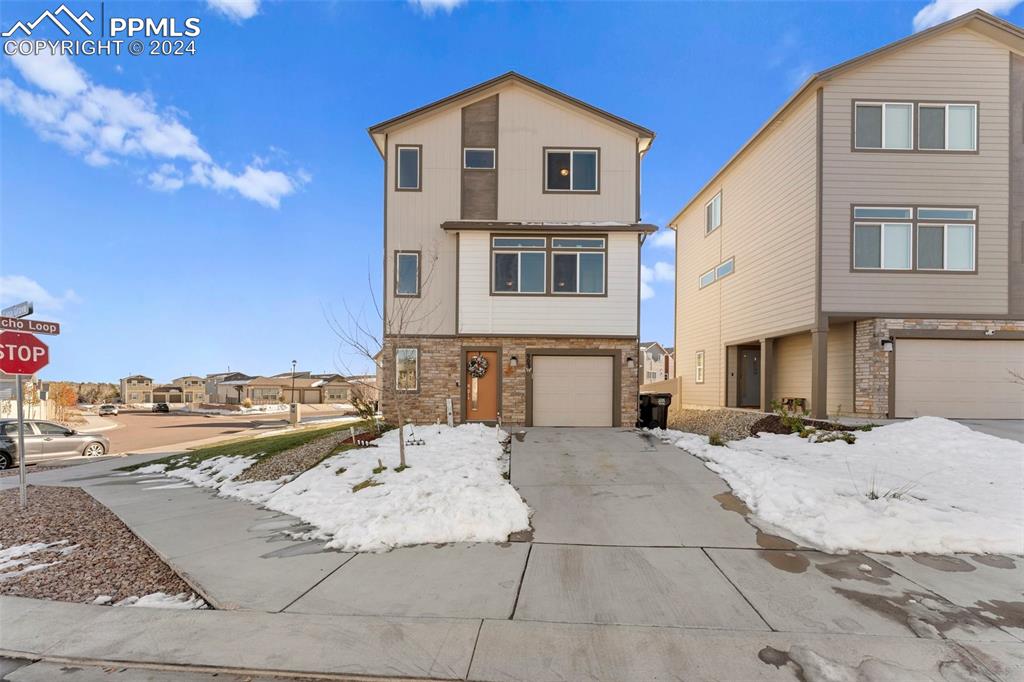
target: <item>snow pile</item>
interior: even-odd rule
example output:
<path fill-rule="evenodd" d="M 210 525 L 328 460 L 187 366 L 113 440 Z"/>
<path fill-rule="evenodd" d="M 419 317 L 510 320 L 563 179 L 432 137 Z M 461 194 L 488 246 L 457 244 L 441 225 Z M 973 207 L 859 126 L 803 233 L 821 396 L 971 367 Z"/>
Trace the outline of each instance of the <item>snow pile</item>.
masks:
<path fill-rule="evenodd" d="M 57 552 L 61 556 L 66 556 L 77 549 L 78 545 L 68 545 L 68 540 L 61 540 L 52 543 L 36 542 L 4 548 L 0 545 L 0 581 L 11 579 L 34 571 L 41 570 L 60 562 L 54 561 L 43 563 L 32 563 L 31 555 L 43 551 Z"/>
<path fill-rule="evenodd" d="M 656 435 L 703 459 L 708 467 L 720 475 L 759 519 L 801 543 L 830 551 L 859 551 L 927 553 L 971 552 L 976 553 L 1024 554 L 1024 444 L 976 432 L 963 425 L 937 417 L 924 417 L 856 433 L 856 442 L 811 443 L 795 435 L 763 434 L 721 447 L 709 446 L 706 437 L 675 431 L 655 431 Z"/>
<path fill-rule="evenodd" d="M 189 413 L 200 414 L 223 415 L 256 414 L 269 414 L 289 412 L 289 405 L 281 403 L 268 404 L 254 405 L 250 407 L 240 407 L 237 409 L 215 408 L 199 407 L 191 405 L 184 406 L 180 411 Z"/>
<path fill-rule="evenodd" d="M 416 427 L 414 437 L 407 432 L 407 438 L 423 439 L 424 445 L 406 446 L 407 469 L 401 472 L 393 471 L 399 464 L 398 430 L 389 431 L 368 448 L 350 450 L 327 459 L 292 480 L 287 477 L 273 481 L 234 481 L 235 477 L 257 461 L 251 457 L 218 457 L 203 461 L 196 467 L 168 468 L 164 473 L 202 487 L 216 489 L 220 495 L 242 499 L 298 517 L 317 529 L 302 537 L 328 540 L 327 547 L 355 551 L 379 551 L 405 545 L 452 542 L 503 542 L 514 532 L 529 529 L 529 508 L 503 476 L 508 471 L 496 428 L 476 423 L 452 428 L 444 425 Z M 160 473 L 147 466 L 135 473 Z M 371 480 L 370 484 L 353 493 L 353 487 Z M 380 460 L 387 469 L 374 474 Z"/>
<path fill-rule="evenodd" d="M 141 596 L 130 596 L 112 604 L 118 607 L 143 607 L 185 609 L 191 610 L 208 608 L 207 603 L 194 594 L 179 593 L 175 595 L 157 592 Z M 101 595 L 91 603 L 101 605 L 109 604 L 112 600 L 110 596 Z"/>

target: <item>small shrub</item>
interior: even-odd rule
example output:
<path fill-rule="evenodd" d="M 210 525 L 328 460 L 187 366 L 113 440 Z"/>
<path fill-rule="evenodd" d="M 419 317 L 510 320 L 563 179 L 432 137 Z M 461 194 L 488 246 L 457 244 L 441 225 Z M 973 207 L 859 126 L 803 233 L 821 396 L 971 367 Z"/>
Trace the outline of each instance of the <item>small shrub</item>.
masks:
<path fill-rule="evenodd" d="M 801 416 L 795 412 L 790 411 L 778 401 L 772 401 L 771 406 L 772 411 L 778 416 L 780 421 L 791 433 L 802 434 L 806 427 L 804 422 Z"/>
<path fill-rule="evenodd" d="M 718 433 L 716 432 L 709 435 L 709 445 L 718 447 L 722 447 L 726 445 L 726 440 Z"/>
<path fill-rule="evenodd" d="M 355 493 L 363 489 L 370 487 L 374 487 L 384 485 L 380 482 L 376 481 L 372 478 L 368 478 L 352 487 L 352 492 Z"/>
<path fill-rule="evenodd" d="M 806 439 L 810 439 L 818 430 L 813 427 L 803 426 L 798 433 L 799 437 Z"/>
<path fill-rule="evenodd" d="M 248 398 L 245 398 L 242 402 L 242 407 L 247 408 L 251 408 L 253 405 L 252 400 Z"/>
<path fill-rule="evenodd" d="M 860 425 L 853 427 L 851 427 L 850 430 L 855 431 L 868 432 L 881 425 L 871 423 Z"/>
<path fill-rule="evenodd" d="M 373 474 L 377 475 L 385 471 L 388 468 L 382 463 L 381 459 L 378 459 L 378 466 L 372 470 Z"/>
<path fill-rule="evenodd" d="M 397 467 L 396 467 L 392 470 L 396 472 L 396 473 L 400 473 L 405 470 L 410 468 L 410 466 L 408 465 L 401 465 Z"/>
<path fill-rule="evenodd" d="M 816 443 L 822 443 L 838 441 L 842 441 L 853 445 L 856 441 L 856 436 L 852 433 L 848 431 L 830 431 L 828 432 L 820 432 L 813 438 L 811 440 Z"/>
<path fill-rule="evenodd" d="M 335 474 L 340 476 L 340 475 L 344 474 L 347 470 L 348 469 L 344 467 L 340 467 L 339 469 L 335 471 Z"/>

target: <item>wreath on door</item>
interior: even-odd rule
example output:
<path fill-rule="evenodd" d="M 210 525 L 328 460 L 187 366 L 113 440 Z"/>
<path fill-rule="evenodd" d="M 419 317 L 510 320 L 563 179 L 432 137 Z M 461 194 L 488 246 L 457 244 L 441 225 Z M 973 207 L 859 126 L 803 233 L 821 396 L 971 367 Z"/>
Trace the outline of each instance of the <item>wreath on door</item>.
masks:
<path fill-rule="evenodd" d="M 478 354 L 478 355 L 472 358 L 468 361 L 467 370 L 470 376 L 477 378 L 482 378 L 487 372 L 489 364 L 485 358 Z"/>

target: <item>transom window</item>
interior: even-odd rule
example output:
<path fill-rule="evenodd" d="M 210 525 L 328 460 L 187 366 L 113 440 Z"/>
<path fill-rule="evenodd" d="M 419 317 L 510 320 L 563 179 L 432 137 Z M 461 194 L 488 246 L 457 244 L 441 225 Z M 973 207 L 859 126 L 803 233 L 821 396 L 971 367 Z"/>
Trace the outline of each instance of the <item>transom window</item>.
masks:
<path fill-rule="evenodd" d="M 924 271 L 974 271 L 976 262 L 976 226 L 977 210 L 973 208 L 933 207 L 854 207 L 853 212 L 853 266 L 855 270 Z"/>
<path fill-rule="evenodd" d="M 485 169 L 487 170 L 495 168 L 495 148 L 465 148 L 463 169 Z"/>
<path fill-rule="evenodd" d="M 566 294 L 601 295 L 605 293 L 606 262 L 606 237 L 542 237 L 492 236 L 492 272 L 491 293 L 498 295 L 518 294 L 525 295 Z"/>
<path fill-rule="evenodd" d="M 421 146 L 399 146 L 395 149 L 397 153 L 396 174 L 396 189 L 400 191 L 417 191 L 421 189 Z"/>
<path fill-rule="evenodd" d="M 976 128 L 977 106 L 973 104 L 929 104 L 921 103 L 919 107 L 918 117 L 919 139 L 919 149 L 926 150 L 976 151 Z"/>
<path fill-rule="evenodd" d="M 395 296 L 405 296 L 414 297 L 419 295 L 420 280 L 419 271 L 419 264 L 420 256 L 418 252 L 405 252 L 397 251 L 395 255 Z"/>
<path fill-rule="evenodd" d="M 706 218 L 705 231 L 708 234 L 719 227 L 721 223 L 721 191 L 706 204 L 705 209 Z"/>
<path fill-rule="evenodd" d="M 597 192 L 599 188 L 599 149 L 545 149 L 545 190 L 549 192 Z"/>
<path fill-rule="evenodd" d="M 398 348 L 395 352 L 396 384 L 396 389 L 400 391 L 416 391 L 418 388 L 418 348 Z"/>
<path fill-rule="evenodd" d="M 855 104 L 855 147 L 859 149 L 880 149 L 909 150 L 913 148 L 913 103 L 862 103 Z"/>

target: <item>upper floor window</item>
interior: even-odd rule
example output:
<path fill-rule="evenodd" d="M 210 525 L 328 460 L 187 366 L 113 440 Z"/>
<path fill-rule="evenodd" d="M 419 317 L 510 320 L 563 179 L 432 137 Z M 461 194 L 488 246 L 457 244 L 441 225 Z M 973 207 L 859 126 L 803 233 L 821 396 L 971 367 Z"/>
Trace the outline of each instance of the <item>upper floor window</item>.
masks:
<path fill-rule="evenodd" d="M 493 237 L 492 242 L 492 293 L 519 294 L 544 294 L 545 288 L 547 250 L 547 238 L 507 237 Z"/>
<path fill-rule="evenodd" d="M 721 200 L 722 202 L 721 192 L 719 192 L 705 205 L 705 214 L 706 218 L 705 225 L 705 232 L 708 234 L 719 227 L 721 223 Z"/>
<path fill-rule="evenodd" d="M 550 149 L 546 148 L 544 152 L 545 158 L 545 176 L 544 189 L 548 192 L 599 192 L 599 149 Z"/>
<path fill-rule="evenodd" d="M 853 268 L 858 270 L 933 271 L 975 271 L 976 208 L 926 207 L 854 207 L 853 212 Z"/>
<path fill-rule="evenodd" d="M 495 168 L 495 149 L 491 148 L 465 148 L 463 169 L 485 169 L 489 170 Z"/>
<path fill-rule="evenodd" d="M 729 275 L 734 272 L 734 258 L 729 258 L 710 270 L 702 274 L 699 279 L 699 288 L 704 288 Z"/>
<path fill-rule="evenodd" d="M 923 150 L 976 151 L 976 130 L 977 104 L 943 104 L 921 103 L 918 110 L 919 148 Z"/>
<path fill-rule="evenodd" d="M 855 106 L 854 146 L 858 149 L 874 149 L 909 150 L 913 149 L 913 103 L 864 103 L 858 102 Z"/>
<path fill-rule="evenodd" d="M 408 146 L 397 146 L 396 151 L 397 160 L 396 165 L 396 191 L 419 191 L 421 187 L 421 181 L 422 163 L 421 158 L 422 148 L 418 144 Z"/>
<path fill-rule="evenodd" d="M 586 294 L 599 295 L 605 293 L 605 238 L 552 238 L 552 292 L 556 294 Z"/>
<path fill-rule="evenodd" d="M 420 279 L 419 266 L 420 256 L 419 252 L 409 252 L 395 251 L 395 296 L 419 296 Z"/>

